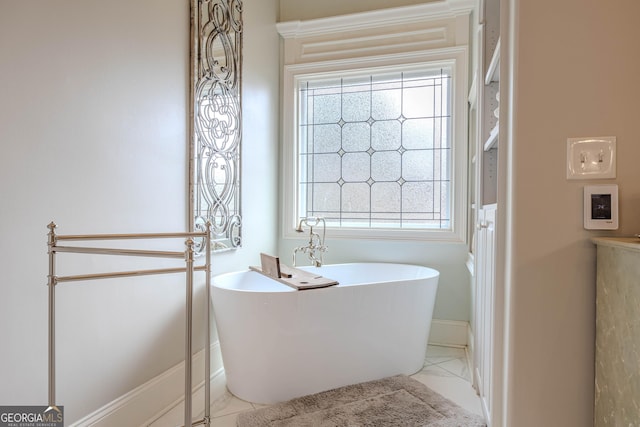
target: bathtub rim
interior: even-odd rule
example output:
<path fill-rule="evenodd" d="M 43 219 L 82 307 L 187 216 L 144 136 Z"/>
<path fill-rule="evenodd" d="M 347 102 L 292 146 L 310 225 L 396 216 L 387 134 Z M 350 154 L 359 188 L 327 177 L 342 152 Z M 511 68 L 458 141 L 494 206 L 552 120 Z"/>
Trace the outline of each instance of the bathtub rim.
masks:
<path fill-rule="evenodd" d="M 423 271 L 428 274 L 414 276 L 416 277 L 392 278 L 381 280 L 369 280 L 358 283 L 340 283 L 334 286 L 319 288 L 300 290 L 295 289 L 267 276 L 261 274 L 248 268 L 244 270 L 239 270 L 217 274 L 212 277 L 211 286 L 219 290 L 249 293 L 271 293 L 275 294 L 288 292 L 315 291 L 325 290 L 335 288 L 343 288 L 358 286 L 382 284 L 397 282 L 402 282 L 440 278 L 440 271 L 424 265 L 405 263 L 368 261 L 366 262 L 354 262 L 330 264 L 326 264 L 320 267 L 308 266 L 301 266 L 295 267 L 302 270 L 311 271 L 328 267 L 370 266 L 404 267 L 415 268 L 419 271 Z M 277 287 L 277 290 L 261 289 L 240 289 L 227 286 L 219 286 L 220 279 L 230 278 L 233 276 L 241 276 L 247 274 L 251 274 L 270 281 L 270 285 Z"/>

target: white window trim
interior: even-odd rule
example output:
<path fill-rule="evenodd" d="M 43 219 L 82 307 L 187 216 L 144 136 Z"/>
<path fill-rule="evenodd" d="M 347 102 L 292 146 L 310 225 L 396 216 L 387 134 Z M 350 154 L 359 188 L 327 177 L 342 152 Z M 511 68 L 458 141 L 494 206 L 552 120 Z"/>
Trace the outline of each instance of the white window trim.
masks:
<path fill-rule="evenodd" d="M 295 229 L 299 219 L 296 215 L 298 191 L 297 95 L 296 90 L 298 80 L 335 72 L 358 72 L 364 69 L 383 69 L 405 65 L 409 67 L 425 64 L 431 66 L 443 65 L 450 66 L 453 74 L 452 95 L 452 172 L 453 181 L 451 200 L 451 230 L 423 229 L 327 228 L 327 238 L 411 240 L 462 242 L 466 241 L 467 223 L 467 111 L 468 75 L 468 32 L 465 27 L 468 23 L 468 10 L 451 16 L 448 20 L 438 13 L 434 25 L 426 17 L 416 17 L 415 7 L 404 8 L 408 13 L 404 19 L 397 18 L 385 28 L 385 36 L 393 39 L 393 46 L 380 41 L 380 35 L 372 35 L 369 30 L 367 37 L 363 37 L 357 32 L 365 27 L 366 17 L 360 17 L 357 30 L 350 30 L 349 34 L 355 42 L 344 45 L 349 51 L 336 49 L 337 38 L 332 41 L 328 39 L 336 27 L 325 25 L 325 32 L 320 32 L 318 20 L 314 20 L 311 35 L 300 37 L 300 29 L 306 27 L 299 22 L 278 24 L 278 29 L 285 38 L 285 64 L 283 68 L 282 129 L 282 202 L 281 229 L 283 238 L 300 238 Z M 408 44 L 397 45 L 407 24 L 407 16 L 421 20 L 419 25 L 427 27 L 421 34 L 433 34 L 432 28 L 456 27 L 458 41 L 444 30 L 436 48 L 425 50 L 422 44 L 420 50 L 405 49 Z M 392 50 L 396 48 L 402 52 L 371 56 L 370 43 L 373 39 L 378 46 L 383 45 Z M 304 45 L 327 46 L 326 52 L 314 51 L 313 59 L 322 59 L 314 62 L 306 62 Z M 328 24 L 340 25 L 342 18 L 327 19 Z M 428 10 L 422 5 L 420 10 L 428 14 Z M 339 39 L 343 41 L 349 37 L 343 34 Z M 412 27 L 413 38 L 417 31 Z M 396 28 L 395 33 L 388 28 Z M 425 42 L 431 44 L 433 40 Z"/>

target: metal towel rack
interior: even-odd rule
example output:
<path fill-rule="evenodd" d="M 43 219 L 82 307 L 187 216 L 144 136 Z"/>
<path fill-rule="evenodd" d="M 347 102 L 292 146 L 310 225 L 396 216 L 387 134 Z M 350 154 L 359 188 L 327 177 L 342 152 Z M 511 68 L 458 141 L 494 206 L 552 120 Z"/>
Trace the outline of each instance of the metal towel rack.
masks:
<path fill-rule="evenodd" d="M 145 234 L 105 234 L 83 235 L 55 235 L 56 224 L 52 221 L 48 226 L 48 246 L 49 268 L 48 279 L 49 303 L 48 394 L 48 405 L 56 408 L 55 365 L 55 288 L 60 282 L 87 281 L 105 278 L 118 278 L 135 276 L 186 273 L 186 311 L 185 352 L 185 395 L 184 426 L 210 425 L 210 323 L 211 319 L 210 294 L 211 253 L 210 249 L 211 223 L 206 224 L 206 232 L 188 232 Z M 185 267 L 140 270 L 65 276 L 56 276 L 56 253 L 71 253 L 132 256 L 185 259 Z M 206 298 L 205 377 L 205 410 L 203 419 L 192 422 L 192 359 L 193 355 L 192 340 L 193 275 L 194 271 L 204 271 L 206 275 Z M 95 241 L 149 239 L 169 239 L 171 238 L 185 238 L 186 251 L 182 252 L 68 246 L 59 246 L 58 241 Z M 196 266 L 194 260 L 194 239 L 198 238 L 203 238 L 205 247 L 205 264 Z"/>

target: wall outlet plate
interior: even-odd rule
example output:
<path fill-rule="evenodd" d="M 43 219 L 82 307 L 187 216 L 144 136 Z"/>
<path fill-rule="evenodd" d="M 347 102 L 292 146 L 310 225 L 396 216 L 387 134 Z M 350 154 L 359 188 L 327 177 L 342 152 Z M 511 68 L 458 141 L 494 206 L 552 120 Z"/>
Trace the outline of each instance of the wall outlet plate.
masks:
<path fill-rule="evenodd" d="M 616 177 L 616 136 L 605 137 L 567 138 L 567 179 L 608 179 Z"/>

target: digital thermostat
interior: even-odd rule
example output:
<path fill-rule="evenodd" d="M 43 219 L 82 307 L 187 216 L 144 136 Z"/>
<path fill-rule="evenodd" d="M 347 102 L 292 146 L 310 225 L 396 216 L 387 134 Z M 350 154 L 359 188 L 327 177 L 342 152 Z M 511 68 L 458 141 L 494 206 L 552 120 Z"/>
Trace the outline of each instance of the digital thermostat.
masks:
<path fill-rule="evenodd" d="M 584 191 L 584 228 L 591 230 L 613 230 L 618 229 L 618 186 L 614 184 L 609 185 L 603 185 L 585 186 Z"/>

